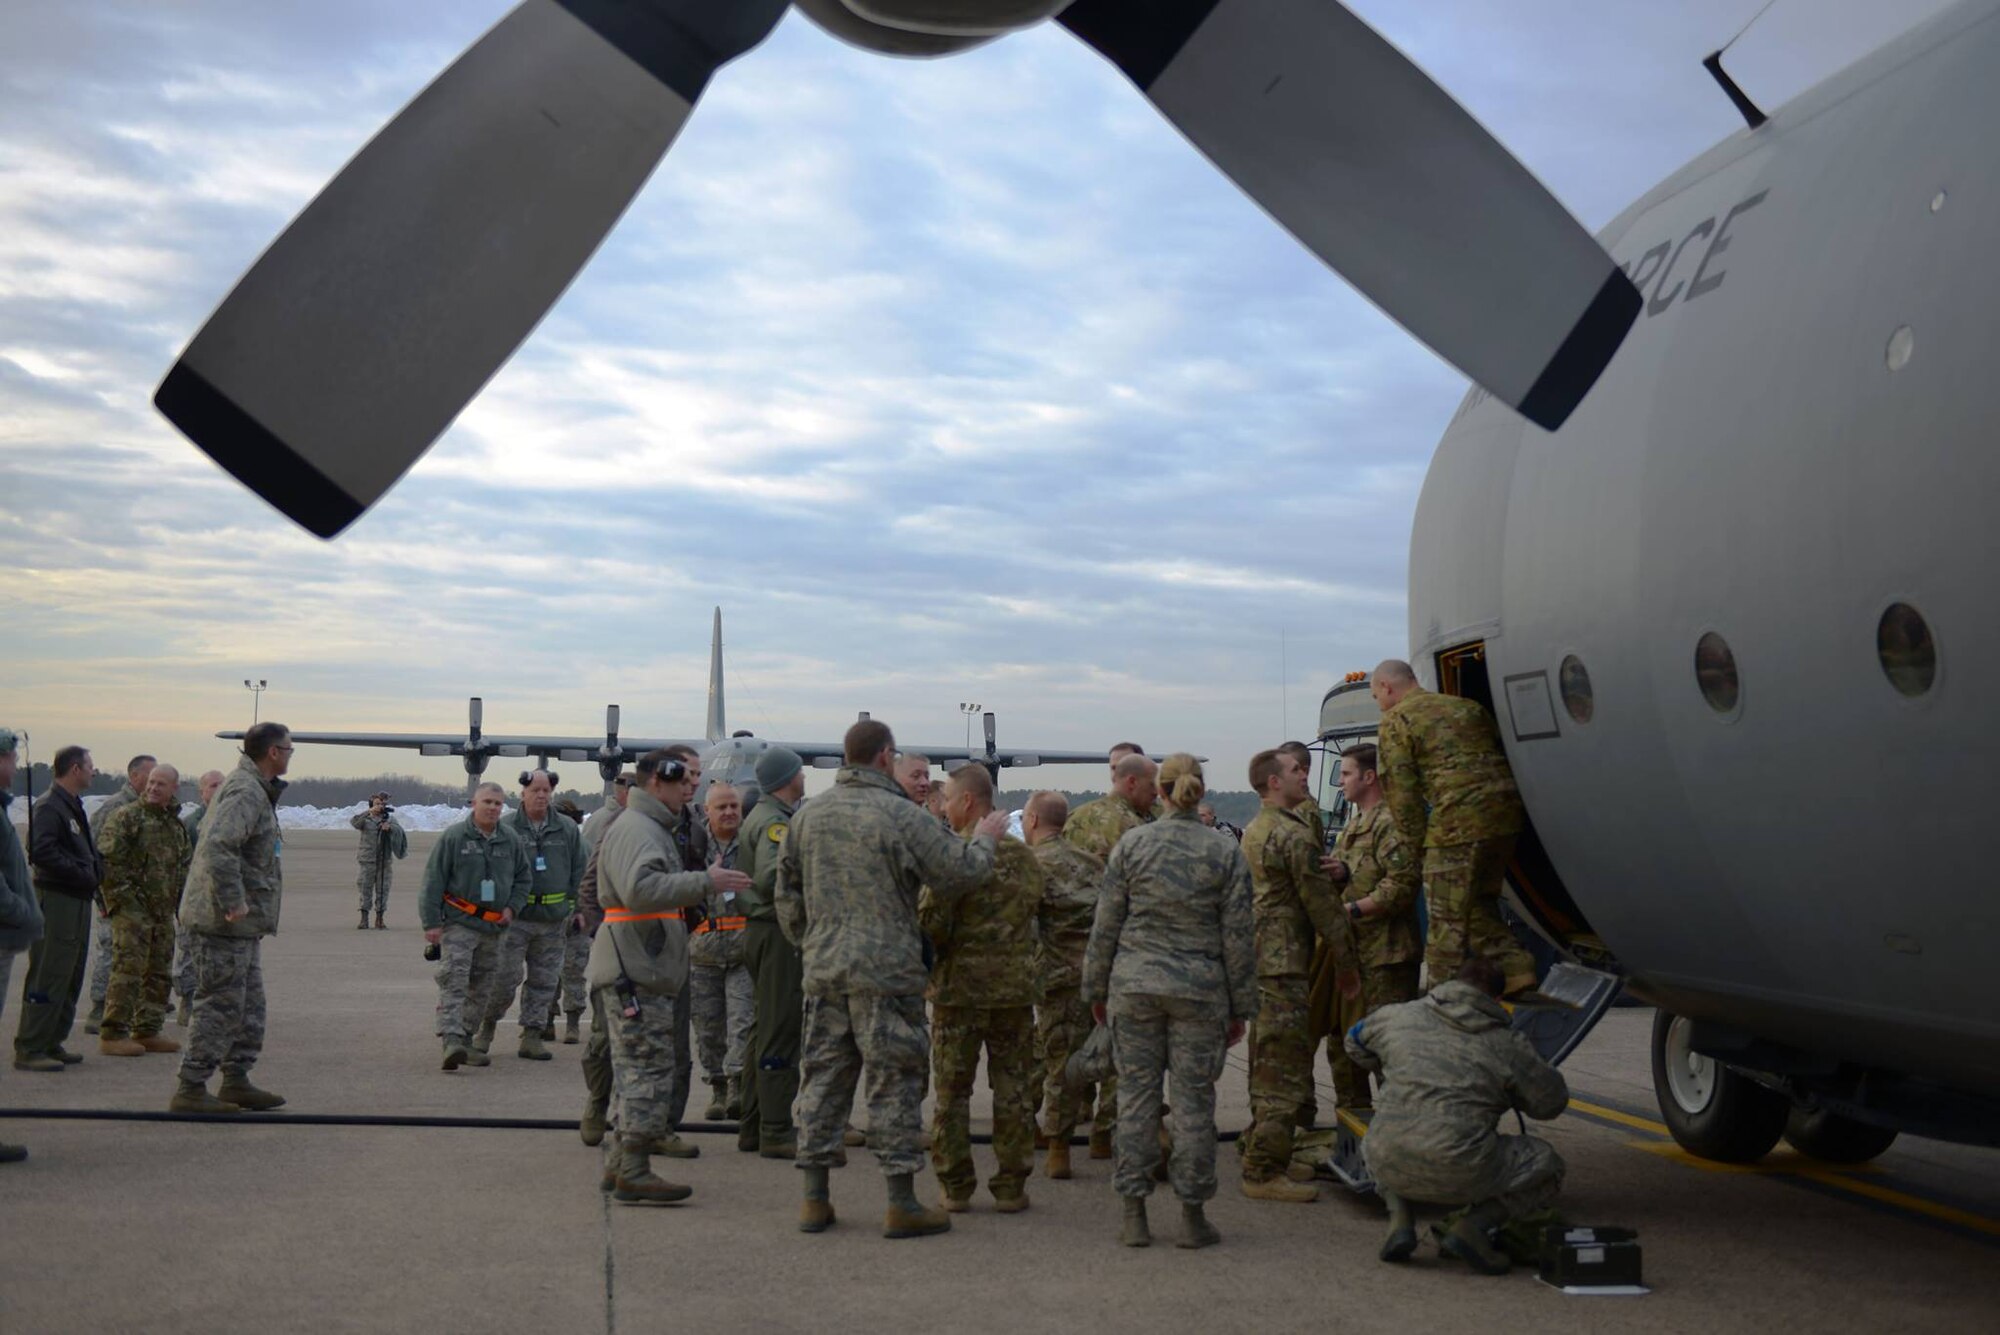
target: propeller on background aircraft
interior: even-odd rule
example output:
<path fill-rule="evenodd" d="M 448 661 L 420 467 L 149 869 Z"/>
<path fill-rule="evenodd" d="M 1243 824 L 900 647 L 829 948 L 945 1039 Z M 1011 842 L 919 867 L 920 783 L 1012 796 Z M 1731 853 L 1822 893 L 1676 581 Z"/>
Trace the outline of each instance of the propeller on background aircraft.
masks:
<path fill-rule="evenodd" d="M 518 346 L 577 274 L 669 148 L 716 69 L 764 40 L 788 7 L 784 0 L 526 0 L 489 31 L 366 145 L 243 277 L 168 374 L 154 398 L 159 410 L 223 467 L 301 525 L 326 538 L 341 531 L 409 469 Z M 1334 0 L 800 0 L 800 9 L 840 39 L 895 55 L 943 55 L 1052 17 L 1118 67 L 1195 145 L 1294 236 L 1445 359 L 1543 428 L 1557 429 L 1607 365 L 1638 311 L 1641 297 L 1595 241 L 1519 163 L 1414 65 Z"/>
<path fill-rule="evenodd" d="M 620 775 L 624 761 L 624 753 L 618 741 L 620 717 L 620 705 L 608 704 L 606 711 L 606 730 L 604 742 L 597 755 L 598 772 L 608 788 Z"/>

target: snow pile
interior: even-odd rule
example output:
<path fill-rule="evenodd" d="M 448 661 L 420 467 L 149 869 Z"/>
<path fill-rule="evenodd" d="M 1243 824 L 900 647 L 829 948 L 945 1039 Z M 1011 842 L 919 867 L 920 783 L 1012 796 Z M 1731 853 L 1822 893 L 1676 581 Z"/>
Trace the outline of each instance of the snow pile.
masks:
<path fill-rule="evenodd" d="M 280 805 L 278 811 L 281 827 L 288 829 L 349 829 L 351 817 L 366 810 L 367 802 L 358 802 L 344 807 L 332 808 Z M 415 832 L 444 830 L 469 815 L 468 808 L 443 805 L 396 805 L 393 817 L 405 830 Z"/>

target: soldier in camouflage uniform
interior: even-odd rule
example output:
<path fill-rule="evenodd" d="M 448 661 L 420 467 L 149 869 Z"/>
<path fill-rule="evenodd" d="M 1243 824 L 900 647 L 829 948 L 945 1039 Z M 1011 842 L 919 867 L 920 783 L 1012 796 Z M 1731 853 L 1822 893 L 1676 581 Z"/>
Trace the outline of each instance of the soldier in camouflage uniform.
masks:
<path fill-rule="evenodd" d="M 1338 1037 L 1384 1006 L 1415 999 L 1420 993 L 1418 976 L 1422 957 L 1415 906 L 1420 888 L 1414 859 L 1405 851 L 1383 798 L 1377 771 L 1377 746 L 1364 743 L 1350 748 L 1341 758 L 1340 781 L 1354 813 L 1337 839 L 1331 875 L 1354 924 L 1361 985 L 1358 997 L 1339 996 L 1330 1060 L 1338 1105 L 1345 1110 L 1366 1110 L 1372 1106 L 1367 1074 L 1352 1062 Z"/>
<path fill-rule="evenodd" d="M 474 792 L 471 815 L 441 832 L 427 862 L 418 907 L 426 941 L 441 947 L 442 957 L 436 975 L 439 992 L 435 1028 L 443 1049 L 442 1070 L 455 1071 L 462 1065 L 484 1066 L 491 1063 L 485 1051 L 472 1046 L 470 1039 L 487 1013 L 503 937 L 532 892 L 531 860 L 525 845 L 503 822 L 504 792 L 497 783 L 482 783 Z"/>
<path fill-rule="evenodd" d="M 1492 716 L 1474 700 L 1423 690 L 1408 663 L 1388 659 L 1375 670 L 1371 688 L 1382 713 L 1379 735 L 1382 786 L 1396 828 L 1407 849 L 1423 848 L 1423 877 L 1428 891 L 1429 935 L 1424 953 L 1433 985 L 1451 979 L 1468 954 L 1478 954 L 1503 966 L 1508 994 L 1532 988 L 1536 981 L 1533 959 L 1508 930 L 1498 911 L 1506 868 L 1526 817 Z"/>
<path fill-rule="evenodd" d="M 591 990 L 592 1029 L 580 1062 L 587 1089 L 586 1107 L 579 1121 L 580 1138 L 586 1146 L 597 1147 L 604 1139 L 612 1092 L 608 1021 L 603 1017 L 603 995 Z M 573 924 L 578 934 L 592 942 L 605 917 L 596 890 L 599 874 L 599 851 L 610 828 L 624 816 L 635 783 L 630 775 L 621 775 L 614 780 L 612 795 L 583 829 L 584 841 L 589 851 L 578 893 L 578 907 Z"/>
<path fill-rule="evenodd" d="M 11 811 L 17 770 L 19 741 L 13 729 L 0 726 L 0 1011 L 4 1011 L 16 955 L 32 946 L 42 936 L 45 926 L 44 914 L 34 890 L 25 851 L 14 828 Z M 25 1146 L 0 1142 L 0 1163 L 21 1162 L 29 1156 Z"/>
<path fill-rule="evenodd" d="M 559 1002 L 566 1021 L 561 1041 L 568 1046 L 580 1042 L 581 1019 L 590 1009 L 585 974 L 591 942 L 590 935 L 583 929 L 580 910 L 572 913 L 563 930 L 564 949 Z M 570 798 L 556 802 L 556 809 L 582 831 L 587 819 L 586 815 Z M 585 865 L 594 845 L 585 837 Z M 545 1039 L 555 1037 L 551 1028 L 543 1033 Z M 557 1013 L 551 1009 L 551 1024 Z"/>
<path fill-rule="evenodd" d="M 282 838 L 276 812 L 293 749 L 288 728 L 268 721 L 254 725 L 243 737 L 243 758 L 218 790 L 205 817 L 177 915 L 188 934 L 197 987 L 177 1090 L 168 1107 L 173 1112 L 222 1113 L 280 1107 L 286 1100 L 249 1082 L 248 1072 L 261 1053 L 265 1032 L 266 1008 L 260 957 L 261 938 L 277 931 L 282 899 Z M 216 1098 L 207 1093 L 206 1082 L 219 1064 L 225 1074 Z"/>
<path fill-rule="evenodd" d="M 1364 1156 L 1391 1213 L 1390 1231 L 1380 1254 L 1385 1261 L 1405 1261 L 1417 1246 L 1410 1201 L 1471 1205 L 1442 1238 L 1441 1249 L 1486 1273 L 1505 1273 L 1509 1263 L 1488 1236 L 1510 1217 L 1546 1208 L 1560 1189 L 1565 1164 L 1551 1145 L 1536 1136 L 1497 1134 L 1498 1119 L 1513 1109 L 1539 1120 L 1554 1119 L 1568 1104 L 1567 1086 L 1561 1074 L 1540 1057 L 1526 1037 L 1511 1029 L 1509 1013 L 1496 1000 L 1505 978 L 1496 964 L 1474 957 L 1422 999 L 1385 1007 L 1357 1024 L 1344 1040 L 1351 1059 L 1382 1076 L 1379 1100 L 1363 1145 Z"/>
<path fill-rule="evenodd" d="M 679 832 L 689 821 L 695 774 L 681 758 L 659 749 L 641 757 L 625 816 L 611 827 L 598 847 L 596 896 L 605 916 L 593 943 L 587 979 L 607 1022 L 615 1089 L 610 1120 L 617 1137 L 607 1140 L 602 1185 L 624 1204 L 667 1204 L 688 1198 L 692 1189 L 660 1179 L 649 1166 L 656 1144 L 672 1135 L 686 1093 L 676 1090 L 685 1068 L 677 1053 L 680 1037 L 675 1001 L 687 988 L 688 942 L 686 911 L 721 893 L 741 893 L 750 882 L 740 871 L 685 862 Z"/>
<path fill-rule="evenodd" d="M 180 925 L 177 919 L 174 924 L 175 958 L 172 989 L 180 998 L 176 1023 L 184 1028 L 189 1022 L 196 982 L 186 928 Z M 226 778 L 218 769 L 204 772 L 198 782 L 199 806 L 181 819 L 189 840 L 190 857 L 199 840 L 201 827 L 216 793 Z"/>
<path fill-rule="evenodd" d="M 917 902 L 921 885 L 946 906 L 990 878 L 1005 817 L 993 812 L 977 823 L 968 841 L 956 837 L 905 796 L 892 777 L 894 734 L 878 720 L 862 720 L 849 729 L 843 743 L 845 762 L 830 791 L 797 811 L 784 841 L 774 893 L 778 924 L 803 953 L 806 1006 L 797 1117 L 797 1160 L 806 1177 L 800 1229 L 818 1233 L 833 1222 L 827 1175 L 840 1149 L 857 1082 L 865 1069 L 871 1144 L 888 1182 L 885 1237 L 912 1237 L 948 1230 L 949 1216 L 918 1204 L 912 1179 L 922 1166 L 920 1106 L 929 1063 L 929 1039 L 922 993 L 926 984 Z"/>
<path fill-rule="evenodd" d="M 1202 1206 L 1216 1191 L 1215 1081 L 1223 1069 L 1226 1050 L 1240 1039 L 1257 1006 L 1251 876 L 1243 854 L 1234 839 L 1201 825 L 1195 809 L 1205 791 L 1199 762 L 1187 754 L 1171 755 L 1158 772 L 1167 816 L 1120 839 L 1109 861 L 1084 964 L 1082 989 L 1099 1022 L 1109 1021 L 1121 1083 L 1113 1186 L 1124 1201 L 1120 1241 L 1129 1247 L 1150 1245 L 1145 1204 L 1161 1152 L 1159 1137 L 1163 1078 L 1171 1071 L 1173 1082 L 1171 1182 L 1183 1206 L 1182 1247 L 1202 1247 L 1220 1241 Z"/>
<path fill-rule="evenodd" d="M 1300 741 L 1287 741 L 1276 748 L 1279 752 L 1291 755 L 1299 764 L 1303 775 L 1304 795 L 1292 806 L 1306 821 L 1313 837 L 1314 847 L 1324 851 L 1327 846 L 1325 815 L 1316 797 L 1312 793 L 1311 782 L 1312 750 Z"/>
<path fill-rule="evenodd" d="M 923 890 L 919 900 L 918 919 L 933 943 L 936 961 L 927 995 L 932 1004 L 934 1079 L 933 1163 L 944 1191 L 946 1211 L 966 1210 L 977 1182 L 971 1152 L 969 1103 L 983 1046 L 993 1109 L 993 1145 L 999 1168 L 988 1184 L 999 1212 L 1012 1213 L 1028 1208 L 1025 1182 L 1033 1166 L 1034 1133 L 1036 961 L 1045 890 L 1041 864 L 1022 842 L 1003 835 L 997 843 L 994 874 L 986 883 L 953 900 Z M 947 819 L 966 837 L 993 809 L 993 783 L 982 765 L 961 766 L 944 786 Z"/>
<path fill-rule="evenodd" d="M 178 1052 L 181 1044 L 161 1034 L 170 987 L 174 939 L 173 922 L 189 866 L 190 841 L 177 813 L 178 770 L 169 764 L 154 765 L 138 802 L 123 807 L 103 823 L 98 840 L 106 868 L 99 892 L 113 928 L 112 969 L 101 1030 L 100 1052 L 115 1056 L 139 1056 L 149 1052 Z"/>
<path fill-rule="evenodd" d="M 740 910 L 745 916 L 744 959 L 753 983 L 754 1014 L 745 1054 L 746 1077 L 739 1114 L 738 1150 L 773 1158 L 792 1159 L 796 1146 L 792 1115 L 797 1092 L 803 1008 L 803 961 L 797 946 L 787 939 L 777 921 L 774 896 L 780 857 L 791 819 L 803 798 L 802 758 L 787 748 L 773 746 L 759 756 L 754 770 L 762 795 L 739 831 L 738 868 L 752 878 L 751 888 L 739 897 Z"/>
<path fill-rule="evenodd" d="M 744 935 L 748 921 L 735 891 L 715 893 L 704 907 L 706 916 L 690 941 L 691 975 L 689 984 L 691 1019 L 711 1097 L 703 1115 L 708 1119 L 737 1118 L 741 1109 L 744 1057 L 753 1017 L 754 993 L 750 973 L 744 961 Z M 710 784 L 704 800 L 713 864 L 734 869 L 738 867 L 738 836 L 742 823 L 741 797 L 734 785 L 718 780 Z"/>
<path fill-rule="evenodd" d="M 405 858 L 408 851 L 407 834 L 391 813 L 386 792 L 372 794 L 368 809 L 351 817 L 350 824 L 359 834 L 357 853 L 360 914 L 359 929 L 367 930 L 372 907 L 375 929 L 386 929 L 385 909 L 393 878 L 393 861 Z"/>
<path fill-rule="evenodd" d="M 1157 767 L 1135 743 L 1121 742 L 1110 748 L 1111 791 L 1069 813 L 1063 836 L 1071 845 L 1105 863 L 1124 834 L 1152 820 L 1158 804 Z M 1112 1154 L 1111 1138 L 1117 1121 L 1116 1078 L 1099 1084 L 1089 1146 L 1091 1159 L 1109 1159 Z"/>
<path fill-rule="evenodd" d="M 1062 835 L 1068 815 L 1067 801 L 1058 793 L 1044 791 L 1032 795 L 1023 812 L 1023 833 L 1042 870 L 1045 885 L 1039 927 L 1040 942 L 1036 965 L 1038 996 L 1036 1015 L 1039 1054 L 1044 1066 L 1043 1100 L 1048 1151 L 1044 1173 L 1054 1181 L 1071 1178 L 1070 1141 L 1079 1120 L 1089 1112 L 1090 1088 L 1071 1094 L 1062 1077 L 1069 1058 L 1088 1038 L 1094 1023 L 1081 993 L 1082 965 L 1103 878 L 1103 862 L 1069 843 Z"/>
<path fill-rule="evenodd" d="M 85 1033 L 95 1035 L 100 1031 L 112 966 L 113 932 L 109 915 L 100 909 L 93 925 L 93 946 L 95 954 L 91 967 L 89 990 L 92 1004 L 86 1020 Z M 124 807 L 138 802 L 157 758 L 140 754 L 128 761 L 126 784 L 100 804 L 89 818 L 90 837 L 95 844 L 109 818 Z"/>
<path fill-rule="evenodd" d="M 1253 879 L 1258 1011 L 1251 1038 L 1249 1086 L 1253 1121 L 1243 1141 L 1242 1191 L 1253 1199 L 1303 1203 L 1317 1199 L 1316 1187 L 1286 1178 L 1296 1123 L 1312 1092 L 1314 1046 L 1307 1015 L 1314 932 L 1328 942 L 1345 989 L 1359 991 L 1353 971 L 1352 931 L 1333 884 L 1320 864 L 1322 850 L 1299 807 L 1307 776 L 1293 753 L 1276 748 L 1255 755 L 1248 776 L 1263 803 L 1244 834 L 1242 849 Z"/>
<path fill-rule="evenodd" d="M 588 854 L 581 832 L 569 818 L 551 808 L 555 775 L 539 770 L 525 773 L 519 806 L 502 820 L 527 851 L 532 885 L 528 898 L 501 940 L 494 981 L 476 1046 L 486 1051 L 495 1028 L 512 1003 L 518 985 L 521 1031 L 517 1055 L 524 1059 L 551 1060 L 543 1039 L 552 1021 L 565 955 L 564 934 L 576 909 L 576 893 L 583 876 Z"/>

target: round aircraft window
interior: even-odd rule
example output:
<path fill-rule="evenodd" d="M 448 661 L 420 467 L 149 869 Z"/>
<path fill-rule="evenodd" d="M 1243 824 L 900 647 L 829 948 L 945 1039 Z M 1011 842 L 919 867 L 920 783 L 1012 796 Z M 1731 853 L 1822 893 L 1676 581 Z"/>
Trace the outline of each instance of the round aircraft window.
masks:
<path fill-rule="evenodd" d="M 1881 616 L 1877 630 L 1877 646 L 1880 663 L 1891 685 L 1904 696 L 1915 697 L 1926 694 L 1933 686 L 1936 675 L 1936 648 L 1929 627 L 1920 613 L 1907 603 L 1898 602 L 1890 605 Z"/>
<path fill-rule="evenodd" d="M 1712 631 L 1703 634 L 1697 644 L 1695 654 L 1695 671 L 1698 685 L 1704 699 L 1717 713 L 1726 715 L 1735 712 L 1740 699 L 1740 685 L 1733 653 L 1724 638 Z"/>
<path fill-rule="evenodd" d="M 1594 713 L 1594 696 L 1588 671 L 1576 655 L 1572 654 L 1565 657 L 1559 665 L 1559 692 L 1569 714 L 1577 723 L 1590 723 Z"/>

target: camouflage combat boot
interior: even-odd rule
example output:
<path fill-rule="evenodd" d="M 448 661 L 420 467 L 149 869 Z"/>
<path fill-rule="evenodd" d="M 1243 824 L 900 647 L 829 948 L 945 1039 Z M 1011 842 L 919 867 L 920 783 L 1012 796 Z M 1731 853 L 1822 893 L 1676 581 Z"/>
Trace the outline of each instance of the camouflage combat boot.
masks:
<path fill-rule="evenodd" d="M 100 1036 L 99 1049 L 100 1055 L 134 1057 L 145 1055 L 147 1050 L 144 1045 L 135 1039 L 123 1036 Z"/>
<path fill-rule="evenodd" d="M 648 1147 L 650 1138 L 642 1135 L 621 1133 L 619 1155 L 612 1198 L 622 1204 L 674 1204 L 693 1195 L 690 1187 L 669 1182 L 655 1175 L 650 1169 Z"/>
<path fill-rule="evenodd" d="M 554 1014 L 553 1010 L 549 1019 L 541 1029 L 540 1036 L 544 1042 L 554 1042 L 557 1037 Z"/>
<path fill-rule="evenodd" d="M 618 1139 L 615 1135 L 604 1147 L 601 1157 L 601 1171 L 600 1190 L 605 1193 L 612 1193 L 616 1186 L 618 1169 L 622 1155 Z"/>
<path fill-rule="evenodd" d="M 219 1114 L 232 1114 L 241 1111 L 239 1105 L 213 1097 L 207 1091 L 205 1083 L 181 1079 L 176 1091 L 169 1104 L 168 1111 L 176 1113 Z"/>
<path fill-rule="evenodd" d="M 607 1108 L 593 1099 L 587 1099 L 585 1111 L 579 1121 L 579 1132 L 584 1145 L 594 1147 L 604 1140 L 607 1128 L 606 1124 Z"/>
<path fill-rule="evenodd" d="M 1490 1200 L 1478 1204 L 1466 1211 L 1440 1239 L 1440 1249 L 1444 1254 L 1463 1261 L 1476 1272 L 1487 1275 L 1505 1275 L 1511 1268 L 1509 1257 L 1494 1245 L 1489 1232 L 1507 1219 L 1506 1209 L 1497 1201 Z"/>
<path fill-rule="evenodd" d="M 369 930 L 369 916 L 366 909 L 360 910 L 360 920 L 358 924 L 358 930 Z"/>
<path fill-rule="evenodd" d="M 1088 1153 L 1091 1160 L 1107 1160 L 1112 1158 L 1111 1138 L 1109 1132 L 1093 1129 L 1089 1137 Z"/>
<path fill-rule="evenodd" d="M 672 1130 L 655 1139 L 650 1146 L 650 1153 L 677 1159 L 691 1159 L 698 1158 L 700 1153 L 699 1147 L 683 1140 Z"/>
<path fill-rule="evenodd" d="M 796 1158 L 796 1140 L 791 1137 L 779 1138 L 761 1137 L 757 1152 L 760 1156 L 771 1159 L 792 1160 Z"/>
<path fill-rule="evenodd" d="M 386 930 L 386 924 L 383 912 L 378 911 L 375 915 L 374 922 L 374 928 L 380 930 Z"/>
<path fill-rule="evenodd" d="M 1150 1247 L 1151 1238 L 1147 1216 L 1147 1203 L 1145 1197 L 1123 1197 L 1119 1243 L 1128 1247 Z"/>
<path fill-rule="evenodd" d="M 284 1106 L 287 1101 L 284 1097 L 257 1087 L 251 1083 L 246 1072 L 231 1073 L 225 1070 L 218 1092 L 219 1097 L 244 1109 L 254 1111 L 267 1111 Z"/>
<path fill-rule="evenodd" d="M 1412 1256 L 1417 1246 L 1414 1217 L 1409 1204 L 1393 1192 L 1382 1189 L 1379 1193 L 1389 1213 L 1389 1229 L 1379 1254 L 1380 1260 L 1390 1263 L 1405 1262 Z"/>
<path fill-rule="evenodd" d="M 740 1120 L 745 1077 L 742 1073 L 727 1077 L 723 1117 L 727 1120 Z"/>
<path fill-rule="evenodd" d="M 883 1231 L 884 1237 L 893 1239 L 924 1236 L 949 1231 L 951 1226 L 949 1216 L 941 1210 L 927 1209 L 916 1200 L 913 1188 L 913 1173 L 887 1175 L 888 1202 Z"/>
<path fill-rule="evenodd" d="M 520 1058 L 541 1061 L 552 1060 L 552 1055 L 544 1045 L 543 1036 L 539 1030 L 523 1028 L 517 1054 Z"/>
<path fill-rule="evenodd" d="M 580 1017 L 578 1013 L 572 1012 L 567 1015 L 562 1040 L 565 1045 L 574 1045 L 580 1043 Z"/>
<path fill-rule="evenodd" d="M 485 1050 L 475 1044 L 468 1047 L 464 1065 L 475 1067 L 486 1067 L 491 1065 L 491 1058 Z"/>
<path fill-rule="evenodd" d="M 488 1020 L 483 1022 L 471 1041 L 471 1049 L 480 1054 L 485 1054 L 489 1052 L 491 1043 L 495 1035 L 495 1021 Z"/>
<path fill-rule="evenodd" d="M 703 1115 L 705 1120 L 716 1121 L 726 1117 L 726 1081 L 717 1079 L 710 1081 L 711 1095 Z"/>
<path fill-rule="evenodd" d="M 1215 1245 L 1221 1241 L 1221 1234 L 1206 1220 L 1203 1204 L 1182 1202 L 1182 1230 L 1176 1246 L 1183 1249 L 1197 1249 Z"/>
<path fill-rule="evenodd" d="M 803 1170 L 805 1181 L 799 1224 L 800 1231 L 810 1233 L 823 1232 L 836 1221 L 835 1212 L 830 1202 L 829 1173 L 828 1168 L 809 1166 Z"/>
<path fill-rule="evenodd" d="M 1017 1188 L 1005 1194 L 995 1192 L 995 1212 L 1005 1214 L 1018 1213 L 1027 1210 L 1030 1206 L 1029 1198 L 1024 1188 Z"/>
<path fill-rule="evenodd" d="M 1067 1134 L 1050 1138 L 1045 1163 L 1045 1176 L 1052 1180 L 1069 1180 L 1073 1176 L 1070 1158 L 1070 1146 Z"/>
<path fill-rule="evenodd" d="M 442 1039 L 442 1069 L 446 1071 L 455 1071 L 468 1060 L 469 1054 L 464 1042 L 448 1036 Z"/>

